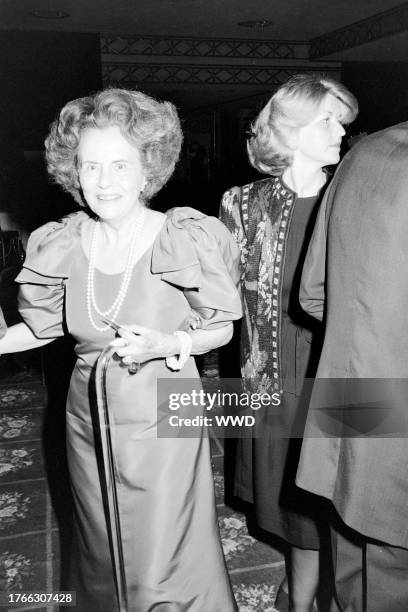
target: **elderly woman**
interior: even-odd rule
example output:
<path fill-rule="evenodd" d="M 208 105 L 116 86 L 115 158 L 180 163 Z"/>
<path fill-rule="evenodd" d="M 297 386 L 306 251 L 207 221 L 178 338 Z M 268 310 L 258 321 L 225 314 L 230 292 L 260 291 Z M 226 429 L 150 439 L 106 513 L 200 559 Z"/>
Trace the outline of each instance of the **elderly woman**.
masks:
<path fill-rule="evenodd" d="M 26 323 L 11 328 L 0 344 L 1 353 L 24 349 L 55 339 L 67 329 L 76 341 L 77 361 L 72 376 L 67 405 L 68 458 L 75 506 L 75 551 L 71 589 L 77 592 L 77 610 L 111 612 L 118 610 L 106 520 L 98 470 L 98 439 L 92 417 L 94 365 L 102 349 L 112 342 L 118 356 L 110 362 L 107 379 L 108 399 L 114 419 L 113 441 L 119 512 L 129 609 L 134 612 L 163 611 L 230 612 L 236 609 L 226 570 L 217 527 L 208 440 L 201 428 L 194 428 L 194 437 L 178 439 L 157 436 L 157 379 L 164 378 L 171 385 L 184 378 L 183 392 L 198 387 L 198 375 L 192 354 L 199 354 L 229 342 L 233 319 L 240 318 L 240 299 L 230 273 L 238 269 L 239 251 L 221 222 L 188 208 L 171 210 L 167 215 L 150 210 L 145 204 L 170 178 L 180 152 L 182 133 L 175 108 L 168 102 L 161 103 L 137 91 L 110 89 L 70 102 L 62 110 L 45 143 L 49 174 L 85 208 L 59 222 L 49 223 L 35 231 L 30 238 L 23 270 L 17 280 L 21 283 L 20 310 Z M 193 308 L 199 329 L 183 331 Z M 115 323 L 126 324 L 116 341 L 107 317 Z M 142 364 L 135 375 L 127 366 L 131 363 Z"/>
<path fill-rule="evenodd" d="M 354 120 L 358 109 L 356 99 L 344 86 L 330 78 L 311 75 L 296 75 L 278 89 L 256 119 L 247 146 L 251 164 L 259 171 L 272 177 L 232 189 L 223 196 L 221 217 L 240 245 L 244 312 L 241 342 L 242 375 L 246 389 L 255 392 L 281 392 L 279 412 L 267 409 L 257 416 L 258 424 L 252 438 L 239 440 L 236 473 L 236 494 L 246 501 L 253 503 L 258 523 L 261 528 L 282 538 L 287 545 L 287 574 L 289 578 L 289 600 L 287 582 L 282 583 L 275 606 L 282 610 L 290 609 L 296 612 L 309 612 L 312 608 L 318 581 L 319 537 L 319 504 L 317 498 L 298 489 L 294 483 L 308 398 L 305 378 L 314 376 L 320 345 L 319 329 L 299 307 L 298 292 L 303 260 L 327 177 L 323 168 L 339 161 L 341 140 L 345 132 L 343 125 Z"/>

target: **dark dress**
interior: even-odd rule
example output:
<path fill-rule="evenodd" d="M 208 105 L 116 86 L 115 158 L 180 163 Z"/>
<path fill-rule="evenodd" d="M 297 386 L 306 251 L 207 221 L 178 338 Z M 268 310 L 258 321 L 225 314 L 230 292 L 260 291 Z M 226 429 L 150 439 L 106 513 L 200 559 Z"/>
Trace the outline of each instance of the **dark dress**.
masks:
<path fill-rule="evenodd" d="M 317 197 L 296 199 L 288 235 L 287 246 L 282 285 L 281 362 L 284 393 L 281 400 L 282 430 L 295 435 L 292 439 L 273 436 L 274 428 L 268 427 L 264 430 L 272 435 L 253 440 L 254 465 L 253 463 L 254 493 L 257 521 L 262 528 L 283 538 L 295 546 L 310 549 L 319 549 L 319 538 L 316 523 L 318 505 L 314 496 L 295 486 L 295 480 L 302 440 L 301 436 L 307 412 L 310 385 L 303 386 L 304 379 L 315 374 L 319 352 L 317 348 L 318 338 L 312 334 L 312 330 L 317 328 L 316 323 L 301 310 L 298 299 L 300 278 L 305 255 L 316 217 Z"/>
<path fill-rule="evenodd" d="M 181 372 L 170 372 L 162 358 L 147 363 L 133 377 L 117 358 L 110 361 L 107 379 L 107 391 L 114 422 L 112 432 L 120 517 L 130 612 L 147 612 L 155 609 L 165 612 L 232 612 L 236 609 L 225 566 L 217 527 L 208 439 L 204 430 L 197 429 L 195 438 L 157 438 L 157 382 L 159 378 L 187 380 L 193 390 L 200 386 L 194 359 L 190 358 Z M 98 472 L 98 450 L 94 437 L 95 419 L 93 415 L 95 362 L 101 351 L 114 337 L 113 330 L 97 331 L 90 325 L 86 306 L 88 261 L 81 247 L 81 226 L 88 216 L 79 212 L 59 223 L 48 224 L 35 232 L 29 242 L 24 267 L 18 279 L 21 284 L 21 314 L 39 337 L 54 337 L 62 334 L 64 324 L 76 341 L 77 360 L 72 376 L 67 405 L 67 445 L 70 474 L 75 506 L 75 556 L 71 589 L 77 592 L 77 610 L 89 612 L 115 612 L 117 608 L 106 522 Z M 233 272 L 238 252 L 227 231 L 218 221 L 191 209 L 175 209 L 170 213 L 154 243 L 135 264 L 130 287 L 118 317 L 121 323 L 135 323 L 165 331 L 180 329 L 193 308 L 201 316 L 203 328 L 219 327 L 241 315 L 239 297 L 229 272 Z M 96 271 L 97 300 L 103 310 L 109 307 L 120 286 L 121 275 L 109 275 Z"/>
<path fill-rule="evenodd" d="M 283 391 L 278 413 L 266 407 L 258 412 L 255 432 L 252 438 L 241 438 L 238 442 L 235 478 L 235 491 L 238 497 L 253 504 L 258 524 L 263 529 L 281 537 L 292 545 L 309 549 L 318 549 L 320 545 L 319 528 L 319 500 L 294 485 L 308 403 L 310 385 L 305 384 L 304 378 L 314 376 L 320 349 L 320 325 L 301 309 L 298 298 L 300 280 L 304 259 L 315 221 L 319 197 L 297 198 L 293 193 L 283 240 L 283 264 L 280 268 L 281 281 L 277 292 L 279 316 L 278 351 L 280 358 L 280 386 Z M 282 207 L 281 201 L 276 199 L 266 213 L 272 220 L 276 215 L 272 206 Z M 262 249 L 264 253 L 267 241 L 274 242 L 273 224 L 272 231 L 265 233 Z M 247 339 L 244 332 L 240 351 L 245 355 Z M 248 204 L 249 228 L 255 215 L 251 213 L 251 203 Z M 251 300 L 247 299 L 249 318 L 251 319 Z M 289 191 L 284 185 L 282 194 L 289 197 Z M 266 200 L 265 195 L 256 193 L 258 200 Z M 247 242 L 244 247 L 251 253 L 251 245 Z M 260 327 L 259 313 L 255 326 Z M 246 366 L 244 361 L 243 368 L 244 378 Z M 227 220 L 227 226 L 235 233 Z M 267 325 L 264 317 L 261 325 Z M 257 386 L 263 385 L 263 377 Z M 279 181 L 279 179 L 269 179 L 266 181 Z M 258 296 L 257 313 L 259 312 L 259 300 Z M 259 231 L 252 230 L 257 237 Z M 262 360 L 258 359 L 258 370 Z"/>

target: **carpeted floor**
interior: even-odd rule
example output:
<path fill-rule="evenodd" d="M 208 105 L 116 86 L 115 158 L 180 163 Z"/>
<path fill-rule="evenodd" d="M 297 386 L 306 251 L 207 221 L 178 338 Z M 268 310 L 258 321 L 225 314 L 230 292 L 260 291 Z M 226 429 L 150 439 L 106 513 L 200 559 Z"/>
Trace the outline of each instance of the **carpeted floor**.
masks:
<path fill-rule="evenodd" d="M 65 572 L 64 559 L 70 536 L 70 496 L 63 450 L 63 385 L 58 385 L 48 395 L 48 405 L 44 386 L 39 377 L 22 373 L 0 377 L 0 577 L 7 590 L 42 591 L 59 590 Z M 212 451 L 215 487 L 220 530 L 226 558 L 240 612 L 272 612 L 277 587 L 282 579 L 284 567 L 282 553 L 249 535 L 244 514 L 225 503 L 224 476 L 225 451 L 222 442 L 212 438 Z M 57 608 L 25 607 L 12 609 L 53 611 Z"/>

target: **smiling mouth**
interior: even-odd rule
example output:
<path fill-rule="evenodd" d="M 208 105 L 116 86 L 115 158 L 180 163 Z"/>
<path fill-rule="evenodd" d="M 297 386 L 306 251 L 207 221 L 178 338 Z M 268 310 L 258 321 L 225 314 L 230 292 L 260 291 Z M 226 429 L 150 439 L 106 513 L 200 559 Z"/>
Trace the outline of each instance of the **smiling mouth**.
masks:
<path fill-rule="evenodd" d="M 104 194 L 102 195 L 97 195 L 97 199 L 100 200 L 104 201 L 108 201 L 112 200 L 117 199 L 121 196 L 114 194 L 112 195 Z"/>

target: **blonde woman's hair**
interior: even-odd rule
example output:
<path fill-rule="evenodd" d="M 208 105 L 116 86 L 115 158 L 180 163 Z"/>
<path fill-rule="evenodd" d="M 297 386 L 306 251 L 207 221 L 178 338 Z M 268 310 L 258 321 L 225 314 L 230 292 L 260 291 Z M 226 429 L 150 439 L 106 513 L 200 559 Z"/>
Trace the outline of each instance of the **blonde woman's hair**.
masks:
<path fill-rule="evenodd" d="M 312 119 L 317 108 L 328 93 L 344 103 L 346 111 L 340 121 L 344 124 L 351 123 L 356 117 L 358 113 L 358 103 L 356 98 L 344 85 L 330 77 L 313 74 L 299 74 L 290 78 L 287 82 L 280 86 L 261 111 L 251 127 L 251 134 L 247 142 L 247 149 L 250 162 L 252 166 L 262 173 L 277 176 L 282 174 L 287 167 L 291 165 L 293 156 L 293 143 L 300 128 L 308 124 Z"/>

